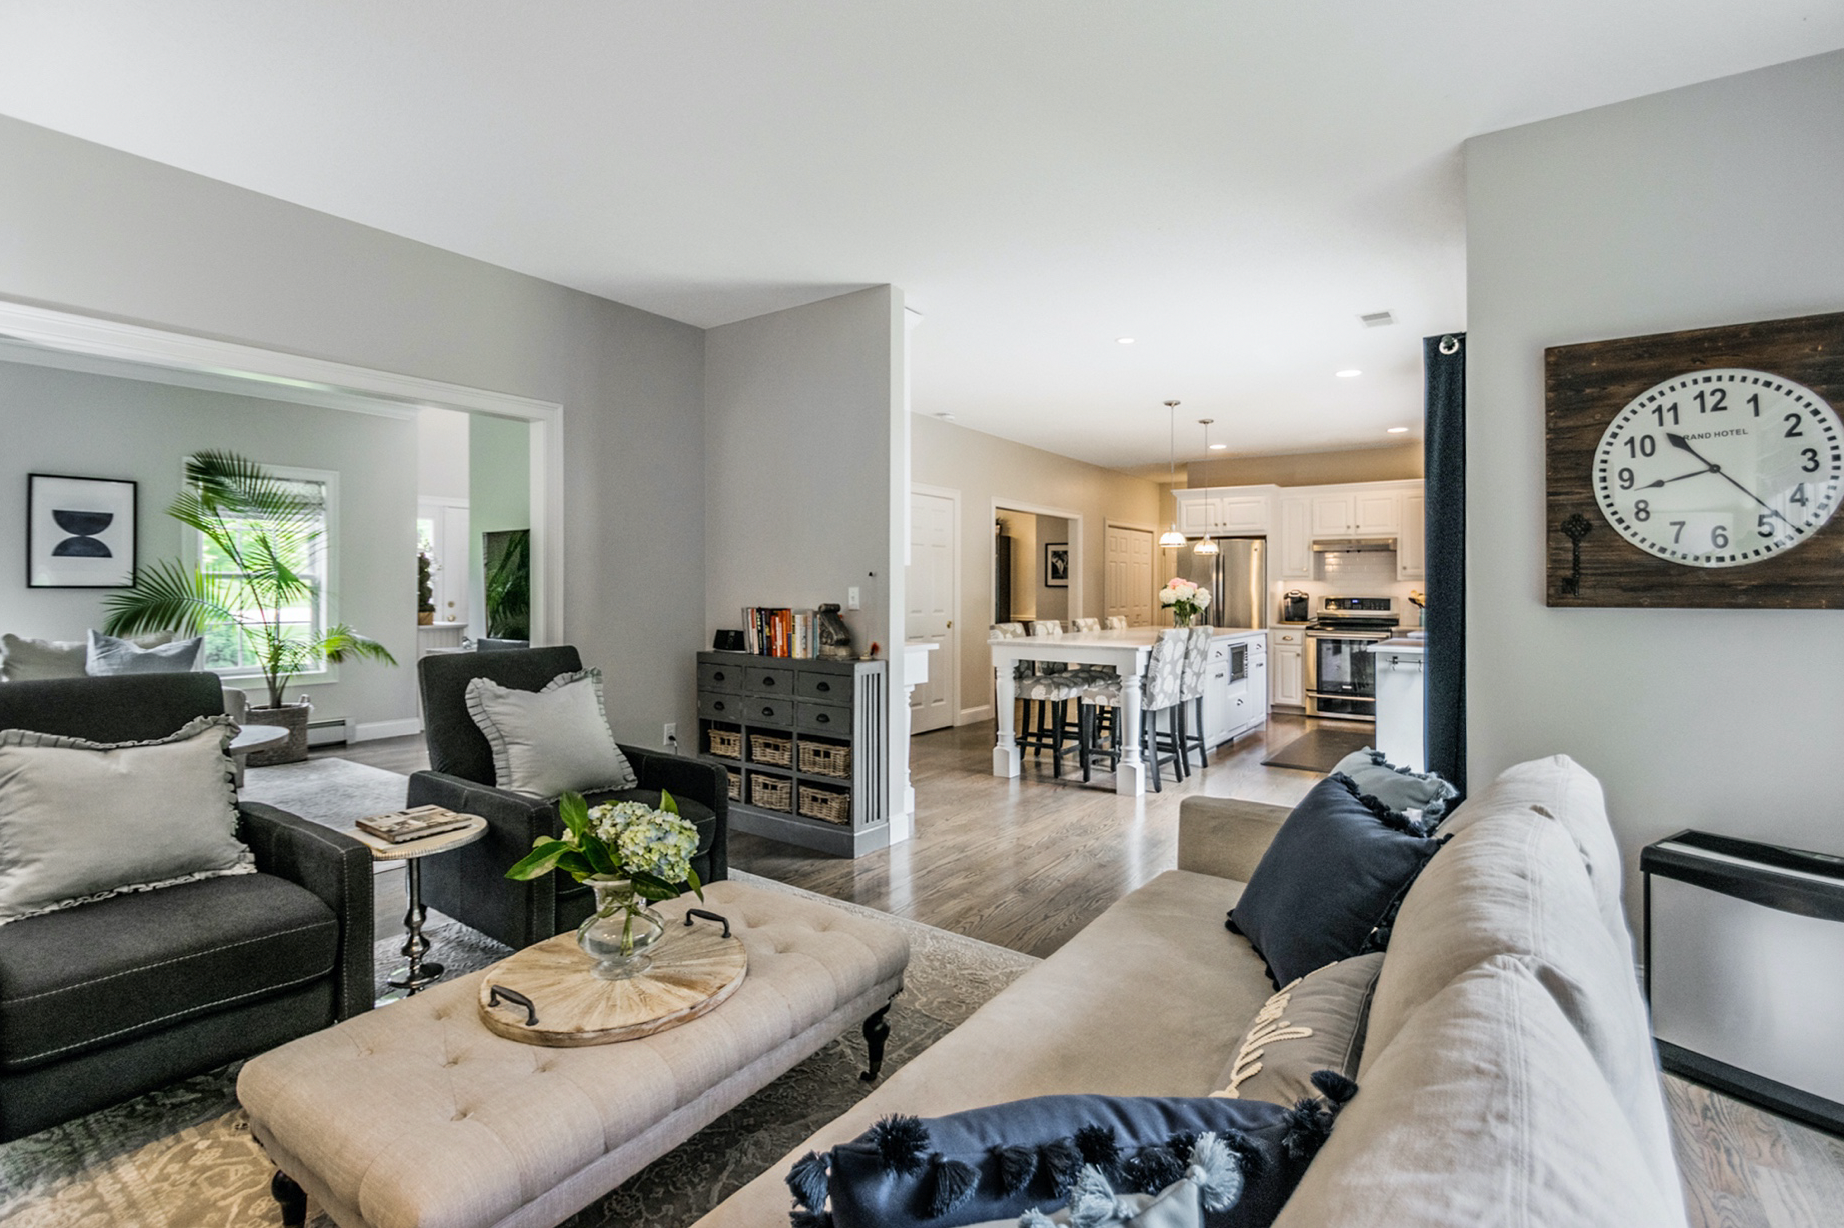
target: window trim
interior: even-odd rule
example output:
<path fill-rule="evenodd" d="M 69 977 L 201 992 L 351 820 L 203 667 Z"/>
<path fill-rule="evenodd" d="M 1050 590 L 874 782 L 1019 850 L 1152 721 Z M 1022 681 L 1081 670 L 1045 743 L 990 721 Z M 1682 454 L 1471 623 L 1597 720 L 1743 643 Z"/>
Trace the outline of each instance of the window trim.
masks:
<path fill-rule="evenodd" d="M 339 473 L 335 471 L 263 463 L 262 467 L 269 473 L 281 479 L 322 483 L 325 491 L 323 547 L 327 556 L 321 594 L 321 616 L 323 628 L 339 623 Z M 254 692 L 266 692 L 266 682 L 259 667 L 247 667 L 235 670 L 211 670 L 227 685 Z M 324 686 L 338 683 L 340 667 L 335 663 L 323 661 L 320 668 L 295 674 L 290 687 Z M 189 567 L 197 571 L 202 561 L 201 536 L 197 530 L 185 527 L 182 556 Z"/>

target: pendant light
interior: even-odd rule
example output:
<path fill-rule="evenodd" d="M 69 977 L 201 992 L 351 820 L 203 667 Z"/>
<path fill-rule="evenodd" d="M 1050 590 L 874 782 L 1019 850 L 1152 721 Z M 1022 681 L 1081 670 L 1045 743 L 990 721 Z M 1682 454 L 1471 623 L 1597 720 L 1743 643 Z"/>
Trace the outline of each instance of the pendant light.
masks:
<path fill-rule="evenodd" d="M 1220 550 L 1214 538 L 1206 534 L 1197 543 L 1193 548 L 1194 554 L 1207 556 L 1220 554 Z M 1209 435 L 1208 428 L 1215 420 L 1206 418 L 1197 421 L 1204 427 L 1206 458 L 1209 450 Z M 1206 500 L 1208 501 L 1209 493 L 1212 487 L 1206 487 Z"/>
<path fill-rule="evenodd" d="M 1175 483 L 1175 411 L 1180 403 L 1177 399 L 1164 402 L 1168 409 L 1168 414 L 1170 421 L 1170 443 L 1168 455 L 1168 474 L 1174 502 L 1174 517 L 1169 528 L 1159 539 L 1158 545 L 1162 548 L 1178 548 L 1186 544 L 1186 538 L 1178 529 L 1176 523 L 1177 502 Z"/>

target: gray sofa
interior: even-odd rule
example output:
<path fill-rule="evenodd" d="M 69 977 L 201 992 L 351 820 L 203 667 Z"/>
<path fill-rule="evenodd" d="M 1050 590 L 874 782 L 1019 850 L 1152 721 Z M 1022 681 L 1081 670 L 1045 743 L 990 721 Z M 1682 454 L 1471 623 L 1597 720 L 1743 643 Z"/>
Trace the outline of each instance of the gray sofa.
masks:
<path fill-rule="evenodd" d="M 1354 1097 L 1276 1223 L 1282 1228 L 1363 1225 L 1470 1228 L 1485 1224 L 1633 1227 L 1685 1224 L 1685 1215 L 1657 1067 L 1620 902 L 1621 864 L 1596 780 L 1570 760 L 1560 757 L 1515 766 L 1460 808 L 1441 829 L 1454 835 L 1405 897 L 1377 985 Z M 759 1228 L 785 1222 L 791 1201 L 783 1179 L 797 1156 L 851 1139 L 889 1113 L 936 1115 L 1027 1096 L 1072 1092 L 1193 1096 L 1211 1093 L 1251 1018 L 1272 992 L 1261 959 L 1222 923 L 1287 811 L 1254 803 L 1192 798 L 1180 810 L 1179 866 L 1132 893 L 849 1112 L 818 1131 L 700 1221 L 699 1228 Z"/>

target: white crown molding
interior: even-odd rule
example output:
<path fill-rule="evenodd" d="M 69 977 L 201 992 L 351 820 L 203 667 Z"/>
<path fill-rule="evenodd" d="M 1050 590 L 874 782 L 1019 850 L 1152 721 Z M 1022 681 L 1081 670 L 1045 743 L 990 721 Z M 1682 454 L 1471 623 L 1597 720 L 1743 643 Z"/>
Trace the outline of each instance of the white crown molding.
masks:
<path fill-rule="evenodd" d="M 411 418 L 422 406 L 489 414 L 531 422 L 532 523 L 538 530 L 533 620 L 537 643 L 562 643 L 563 497 L 562 404 L 176 331 L 91 316 L 0 297 L 0 356 L 46 365 L 140 378 L 395 418 Z M 108 370 L 110 364 L 130 364 L 136 370 Z"/>

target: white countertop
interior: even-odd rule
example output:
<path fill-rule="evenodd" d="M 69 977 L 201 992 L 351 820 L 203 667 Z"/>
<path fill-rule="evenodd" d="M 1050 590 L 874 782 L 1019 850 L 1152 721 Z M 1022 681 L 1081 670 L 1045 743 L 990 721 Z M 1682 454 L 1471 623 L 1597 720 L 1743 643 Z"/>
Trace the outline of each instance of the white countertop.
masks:
<path fill-rule="evenodd" d="M 1426 640 L 1419 637 L 1398 636 L 1394 638 L 1369 645 L 1371 653 L 1398 655 L 1420 655 L 1426 652 Z"/>
<path fill-rule="evenodd" d="M 1015 646 L 1021 644 L 1047 644 L 1151 647 L 1166 628 L 1158 627 L 1142 627 L 1092 632 L 1067 632 L 1057 637 L 1032 637 L 990 638 L 989 644 L 999 646 Z M 1212 640 L 1245 638 L 1268 634 L 1265 628 L 1212 628 Z"/>

